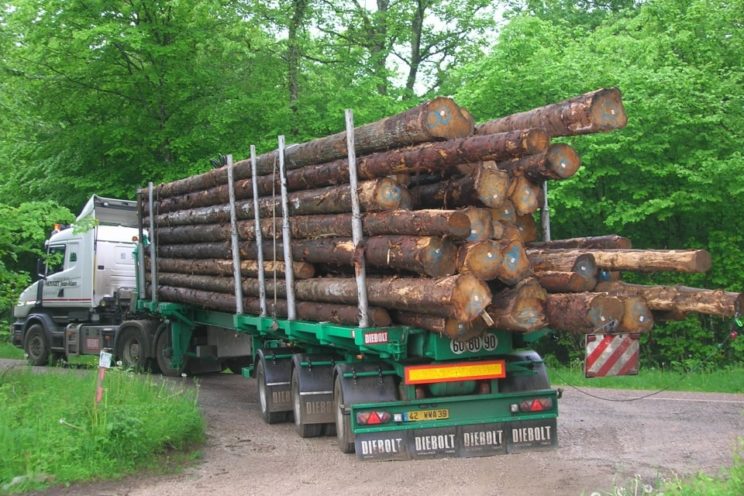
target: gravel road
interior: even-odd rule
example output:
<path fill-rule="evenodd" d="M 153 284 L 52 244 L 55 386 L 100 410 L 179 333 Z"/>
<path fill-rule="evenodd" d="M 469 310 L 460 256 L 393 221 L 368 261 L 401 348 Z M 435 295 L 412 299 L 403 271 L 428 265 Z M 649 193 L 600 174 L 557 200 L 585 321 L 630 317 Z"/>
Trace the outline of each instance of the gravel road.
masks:
<path fill-rule="evenodd" d="M 560 445 L 556 450 L 466 459 L 449 459 L 401 462 L 362 462 L 337 450 L 334 438 L 301 439 L 290 424 L 266 426 L 260 418 L 257 407 L 255 381 L 223 373 L 200 378 L 200 400 L 208 425 L 208 437 L 201 461 L 178 474 L 162 476 L 134 476 L 121 481 L 90 484 L 46 491 L 45 496 L 197 496 L 272 494 L 283 495 L 325 494 L 382 495 L 578 495 L 609 491 L 616 485 L 628 485 L 638 476 L 643 483 L 655 484 L 659 477 L 683 476 L 702 471 L 712 474 L 731 463 L 737 435 L 744 435 L 744 394 L 724 394 L 665 392 L 640 401 L 609 401 L 596 399 L 569 388 L 561 401 L 558 428 Z M 616 400 L 632 399 L 643 394 L 633 391 L 586 389 L 588 393 Z"/>

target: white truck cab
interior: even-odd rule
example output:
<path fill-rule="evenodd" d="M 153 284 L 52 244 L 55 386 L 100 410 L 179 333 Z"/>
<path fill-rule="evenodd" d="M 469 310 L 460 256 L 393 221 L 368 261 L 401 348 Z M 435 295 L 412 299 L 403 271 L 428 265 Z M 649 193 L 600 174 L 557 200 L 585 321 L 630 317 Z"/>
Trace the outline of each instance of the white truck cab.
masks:
<path fill-rule="evenodd" d="M 86 204 L 74 225 L 54 233 L 45 243 L 48 259 L 38 280 L 23 291 L 14 310 L 13 343 L 25 349 L 31 362 L 46 362 L 50 355 L 58 355 L 95 353 L 102 348 L 112 346 L 116 327 L 120 322 L 133 295 L 136 284 L 134 252 L 138 237 L 136 204 L 132 201 L 106 198 L 93 195 Z"/>

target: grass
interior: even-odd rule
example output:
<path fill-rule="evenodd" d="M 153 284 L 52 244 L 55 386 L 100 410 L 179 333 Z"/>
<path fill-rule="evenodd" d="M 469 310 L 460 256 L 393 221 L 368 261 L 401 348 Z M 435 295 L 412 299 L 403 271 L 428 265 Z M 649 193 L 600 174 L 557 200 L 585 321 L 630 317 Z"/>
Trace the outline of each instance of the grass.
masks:
<path fill-rule="evenodd" d="M 23 350 L 12 345 L 10 342 L 0 339 L 0 358 L 7 359 L 24 359 L 24 354 Z"/>
<path fill-rule="evenodd" d="M 656 368 L 641 368 L 637 376 L 605 377 L 588 379 L 584 377 L 582 368 L 578 366 L 559 366 L 548 366 L 548 372 L 551 382 L 555 386 L 567 385 L 581 387 L 590 387 L 647 390 L 667 389 L 677 391 L 713 392 L 732 393 L 744 393 L 744 366 L 728 367 L 711 370 L 700 370 L 689 372 L 678 370 L 664 370 Z"/>
<path fill-rule="evenodd" d="M 204 425 L 197 406 L 197 392 L 190 388 L 174 388 L 172 384 L 120 370 L 110 369 L 106 375 L 104 400 L 96 407 L 93 403 L 97 372 L 50 371 L 42 374 L 23 367 L 0 372 L 0 492 L 12 493 L 86 480 L 104 478 L 117 478 L 141 469 L 163 467 L 169 459 L 203 440 Z"/>

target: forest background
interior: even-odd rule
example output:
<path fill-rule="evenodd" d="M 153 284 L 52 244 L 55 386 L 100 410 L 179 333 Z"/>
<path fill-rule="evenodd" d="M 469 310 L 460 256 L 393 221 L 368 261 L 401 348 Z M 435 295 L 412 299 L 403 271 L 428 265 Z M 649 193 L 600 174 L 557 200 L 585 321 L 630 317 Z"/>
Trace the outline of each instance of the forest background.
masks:
<path fill-rule="evenodd" d="M 207 170 L 218 153 L 244 158 L 251 143 L 261 152 L 276 148 L 276 135 L 285 134 L 288 142 L 300 142 L 342 130 L 344 108 L 354 108 L 357 126 L 400 111 L 437 95 L 450 95 L 482 121 L 571 97 L 601 87 L 620 87 L 630 123 L 621 131 L 566 140 L 579 150 L 584 165 L 573 179 L 552 185 L 550 195 L 553 238 L 616 233 L 628 236 L 638 248 L 707 248 L 713 256 L 713 270 L 703 275 L 656 274 L 641 281 L 744 290 L 744 60 L 744 0 L 266 0 L 0 0 L 0 311 L 7 319 L 20 291 L 30 282 L 32 269 L 54 222 L 69 222 L 91 194 L 132 199 L 138 186 L 172 180 Z M 698 316 L 656 327 L 642 348 L 646 364 L 685 369 L 744 363 L 744 339 L 730 340 L 731 322 Z M 578 338 L 563 336 L 544 347 L 565 362 L 581 356 Z"/>

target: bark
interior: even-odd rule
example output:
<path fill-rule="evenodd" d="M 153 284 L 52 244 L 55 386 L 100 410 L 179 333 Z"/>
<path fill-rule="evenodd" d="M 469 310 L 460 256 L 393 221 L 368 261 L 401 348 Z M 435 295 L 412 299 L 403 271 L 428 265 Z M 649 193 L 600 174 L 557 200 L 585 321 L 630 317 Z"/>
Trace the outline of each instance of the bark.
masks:
<path fill-rule="evenodd" d="M 546 301 L 546 313 L 550 328 L 557 330 L 564 331 L 574 334 L 583 334 L 616 330 L 624 314 L 624 304 L 619 298 L 599 293 L 560 293 L 556 294 L 549 294 Z"/>
<path fill-rule="evenodd" d="M 549 179 L 561 180 L 571 177 L 576 173 L 581 164 L 580 156 L 573 148 L 565 144 L 552 144 L 546 151 L 541 153 L 498 163 L 497 167 L 512 174 L 522 174 L 537 182 Z"/>
<path fill-rule="evenodd" d="M 310 190 L 298 191 L 288 194 L 288 204 L 291 215 L 300 215 L 351 212 L 351 192 L 348 185 L 342 185 Z M 410 193 L 402 186 L 387 177 L 359 183 L 358 191 L 360 206 L 364 211 L 374 211 L 411 208 Z M 221 203 L 221 199 L 207 195 L 196 194 L 170 198 L 164 200 L 155 205 L 156 215 L 172 212 L 178 212 L 172 217 L 191 217 L 202 215 L 229 219 L 229 206 Z M 276 213 L 281 214 L 281 198 L 278 189 L 275 197 L 260 197 L 259 202 L 259 212 L 262 217 L 269 217 Z M 236 202 L 236 214 L 241 218 L 253 218 L 254 206 L 252 201 Z M 197 212 L 192 211 L 195 207 L 208 207 Z M 144 211 L 149 214 L 147 207 Z"/>
<path fill-rule="evenodd" d="M 542 250 L 532 249 L 527 252 L 532 257 L 558 258 L 563 257 L 575 257 L 581 254 L 593 254 L 597 266 L 612 271 L 625 271 L 648 272 L 669 271 L 691 273 L 699 273 L 708 271 L 711 266 L 711 256 L 706 250 L 648 250 L 614 249 L 602 250 L 594 249 L 554 250 Z"/>
<path fill-rule="evenodd" d="M 464 115 L 458 105 L 450 98 L 438 97 L 433 100 L 391 117 L 355 128 L 354 135 L 357 156 L 381 150 L 386 150 L 441 139 L 449 140 L 466 137 L 472 135 L 473 125 L 472 117 L 468 114 Z M 341 132 L 336 134 L 299 144 L 288 146 L 285 152 L 285 161 L 287 170 L 294 170 L 310 164 L 317 164 L 333 161 L 347 156 L 346 141 L 346 132 Z M 159 198 L 177 196 L 227 183 L 227 171 L 225 167 L 158 186 L 157 194 Z M 278 166 L 278 152 L 274 150 L 257 157 L 257 171 L 259 175 L 271 174 Z M 234 166 L 235 179 L 244 179 L 251 176 L 250 160 L 238 161 Z"/>
<path fill-rule="evenodd" d="M 159 286 L 158 295 L 161 300 L 198 306 L 203 308 L 233 313 L 235 312 L 235 299 L 234 295 L 204 291 L 194 289 L 169 286 Z M 303 302 L 297 302 L 296 307 L 297 319 L 318 322 L 330 322 L 338 324 L 356 326 L 358 322 L 358 310 L 356 306 L 327 303 Z M 376 327 L 385 327 L 391 325 L 391 320 L 387 311 L 381 308 L 371 307 L 368 314 L 371 326 Z M 282 318 L 286 318 L 287 312 L 287 300 L 271 300 L 269 314 Z M 260 299 L 250 297 L 243 300 L 245 313 L 257 315 L 260 313 Z"/>
<path fill-rule="evenodd" d="M 157 267 L 159 271 L 183 274 L 233 276 L 233 260 L 223 259 L 190 259 L 157 257 Z M 313 265 L 305 262 L 293 262 L 293 268 L 295 279 L 307 279 L 315 276 L 315 269 Z M 267 275 L 276 272 L 278 276 L 284 277 L 287 265 L 282 261 L 264 261 L 264 271 Z M 254 260 L 241 260 L 241 273 L 243 277 L 258 277 L 258 263 Z M 149 265 L 150 260 L 148 256 L 146 260 Z"/>
<path fill-rule="evenodd" d="M 508 193 L 509 199 L 514 206 L 517 215 L 530 215 L 536 211 L 541 204 L 540 199 L 541 191 L 541 187 L 535 184 L 523 175 L 519 175 L 512 178 L 511 184 Z"/>
<path fill-rule="evenodd" d="M 532 265 L 534 271 L 542 271 L 577 272 L 587 277 L 596 277 L 597 273 L 597 264 L 594 258 L 591 254 L 580 252 L 569 252 L 563 253 L 550 250 L 541 251 L 528 249 L 527 254 Z"/>
<path fill-rule="evenodd" d="M 416 186 L 410 188 L 414 208 L 448 208 L 470 206 L 477 204 L 492 208 L 500 206 L 506 198 L 510 183 L 509 174 L 484 164 L 493 164 L 493 162 L 487 162 L 473 168 L 472 175 L 467 175 L 463 177 L 451 178 L 435 183 Z"/>
<path fill-rule="evenodd" d="M 589 292 L 593 290 L 597 284 L 596 278 L 590 275 L 577 272 L 567 271 L 536 271 L 535 275 L 540 283 L 548 292 L 555 293 L 570 293 Z"/>
<path fill-rule="evenodd" d="M 524 243 L 528 243 L 534 241 L 538 238 L 538 230 L 537 225 L 532 215 L 519 215 L 516 220 L 516 226 L 519 232 L 521 239 Z"/>
<path fill-rule="evenodd" d="M 617 235 L 606 235 L 604 236 L 596 236 L 573 238 L 561 240 L 554 240 L 547 242 L 534 242 L 529 244 L 529 248 L 548 249 L 629 249 L 633 247 L 630 239 Z"/>
<path fill-rule="evenodd" d="M 470 219 L 470 233 L 465 241 L 472 242 L 485 241 L 493 236 L 494 228 L 490 209 L 488 209 L 470 207 L 460 211 L 463 213 Z"/>
<path fill-rule="evenodd" d="M 627 333 L 635 333 L 648 332 L 653 328 L 654 322 L 654 317 L 645 300 L 641 297 L 626 297 L 622 298 L 624 307 L 624 313 L 622 318 L 619 323 L 617 331 Z"/>
<path fill-rule="evenodd" d="M 454 340 L 464 341 L 481 335 L 486 332 L 487 328 L 482 319 L 476 319 L 470 322 L 462 322 L 452 318 L 440 317 L 417 313 L 401 311 L 395 311 L 393 315 L 394 322 L 405 325 L 419 328 L 442 335 Z"/>
<path fill-rule="evenodd" d="M 725 317 L 732 317 L 739 313 L 744 312 L 744 294 L 740 293 L 680 286 L 650 286 L 617 282 L 598 283 L 597 291 L 603 291 L 615 295 L 626 297 L 640 296 L 645 300 L 649 308 L 653 311 L 668 312 L 672 315 L 682 317 L 688 313 L 695 313 Z"/>
<path fill-rule="evenodd" d="M 481 125 L 476 128 L 476 135 L 498 133 L 512 130 L 532 128 L 542 128 L 551 136 L 564 136 L 586 134 L 607 131 L 625 127 L 627 120 L 620 91 L 615 88 L 601 89 L 557 103 L 493 120 Z"/>
<path fill-rule="evenodd" d="M 522 281 L 517 287 L 503 290 L 493 295 L 493 303 L 487 307 L 487 313 L 495 323 L 490 327 L 515 332 L 528 332 L 548 326 L 544 309 L 547 293 L 535 280 L 530 278 Z"/>

